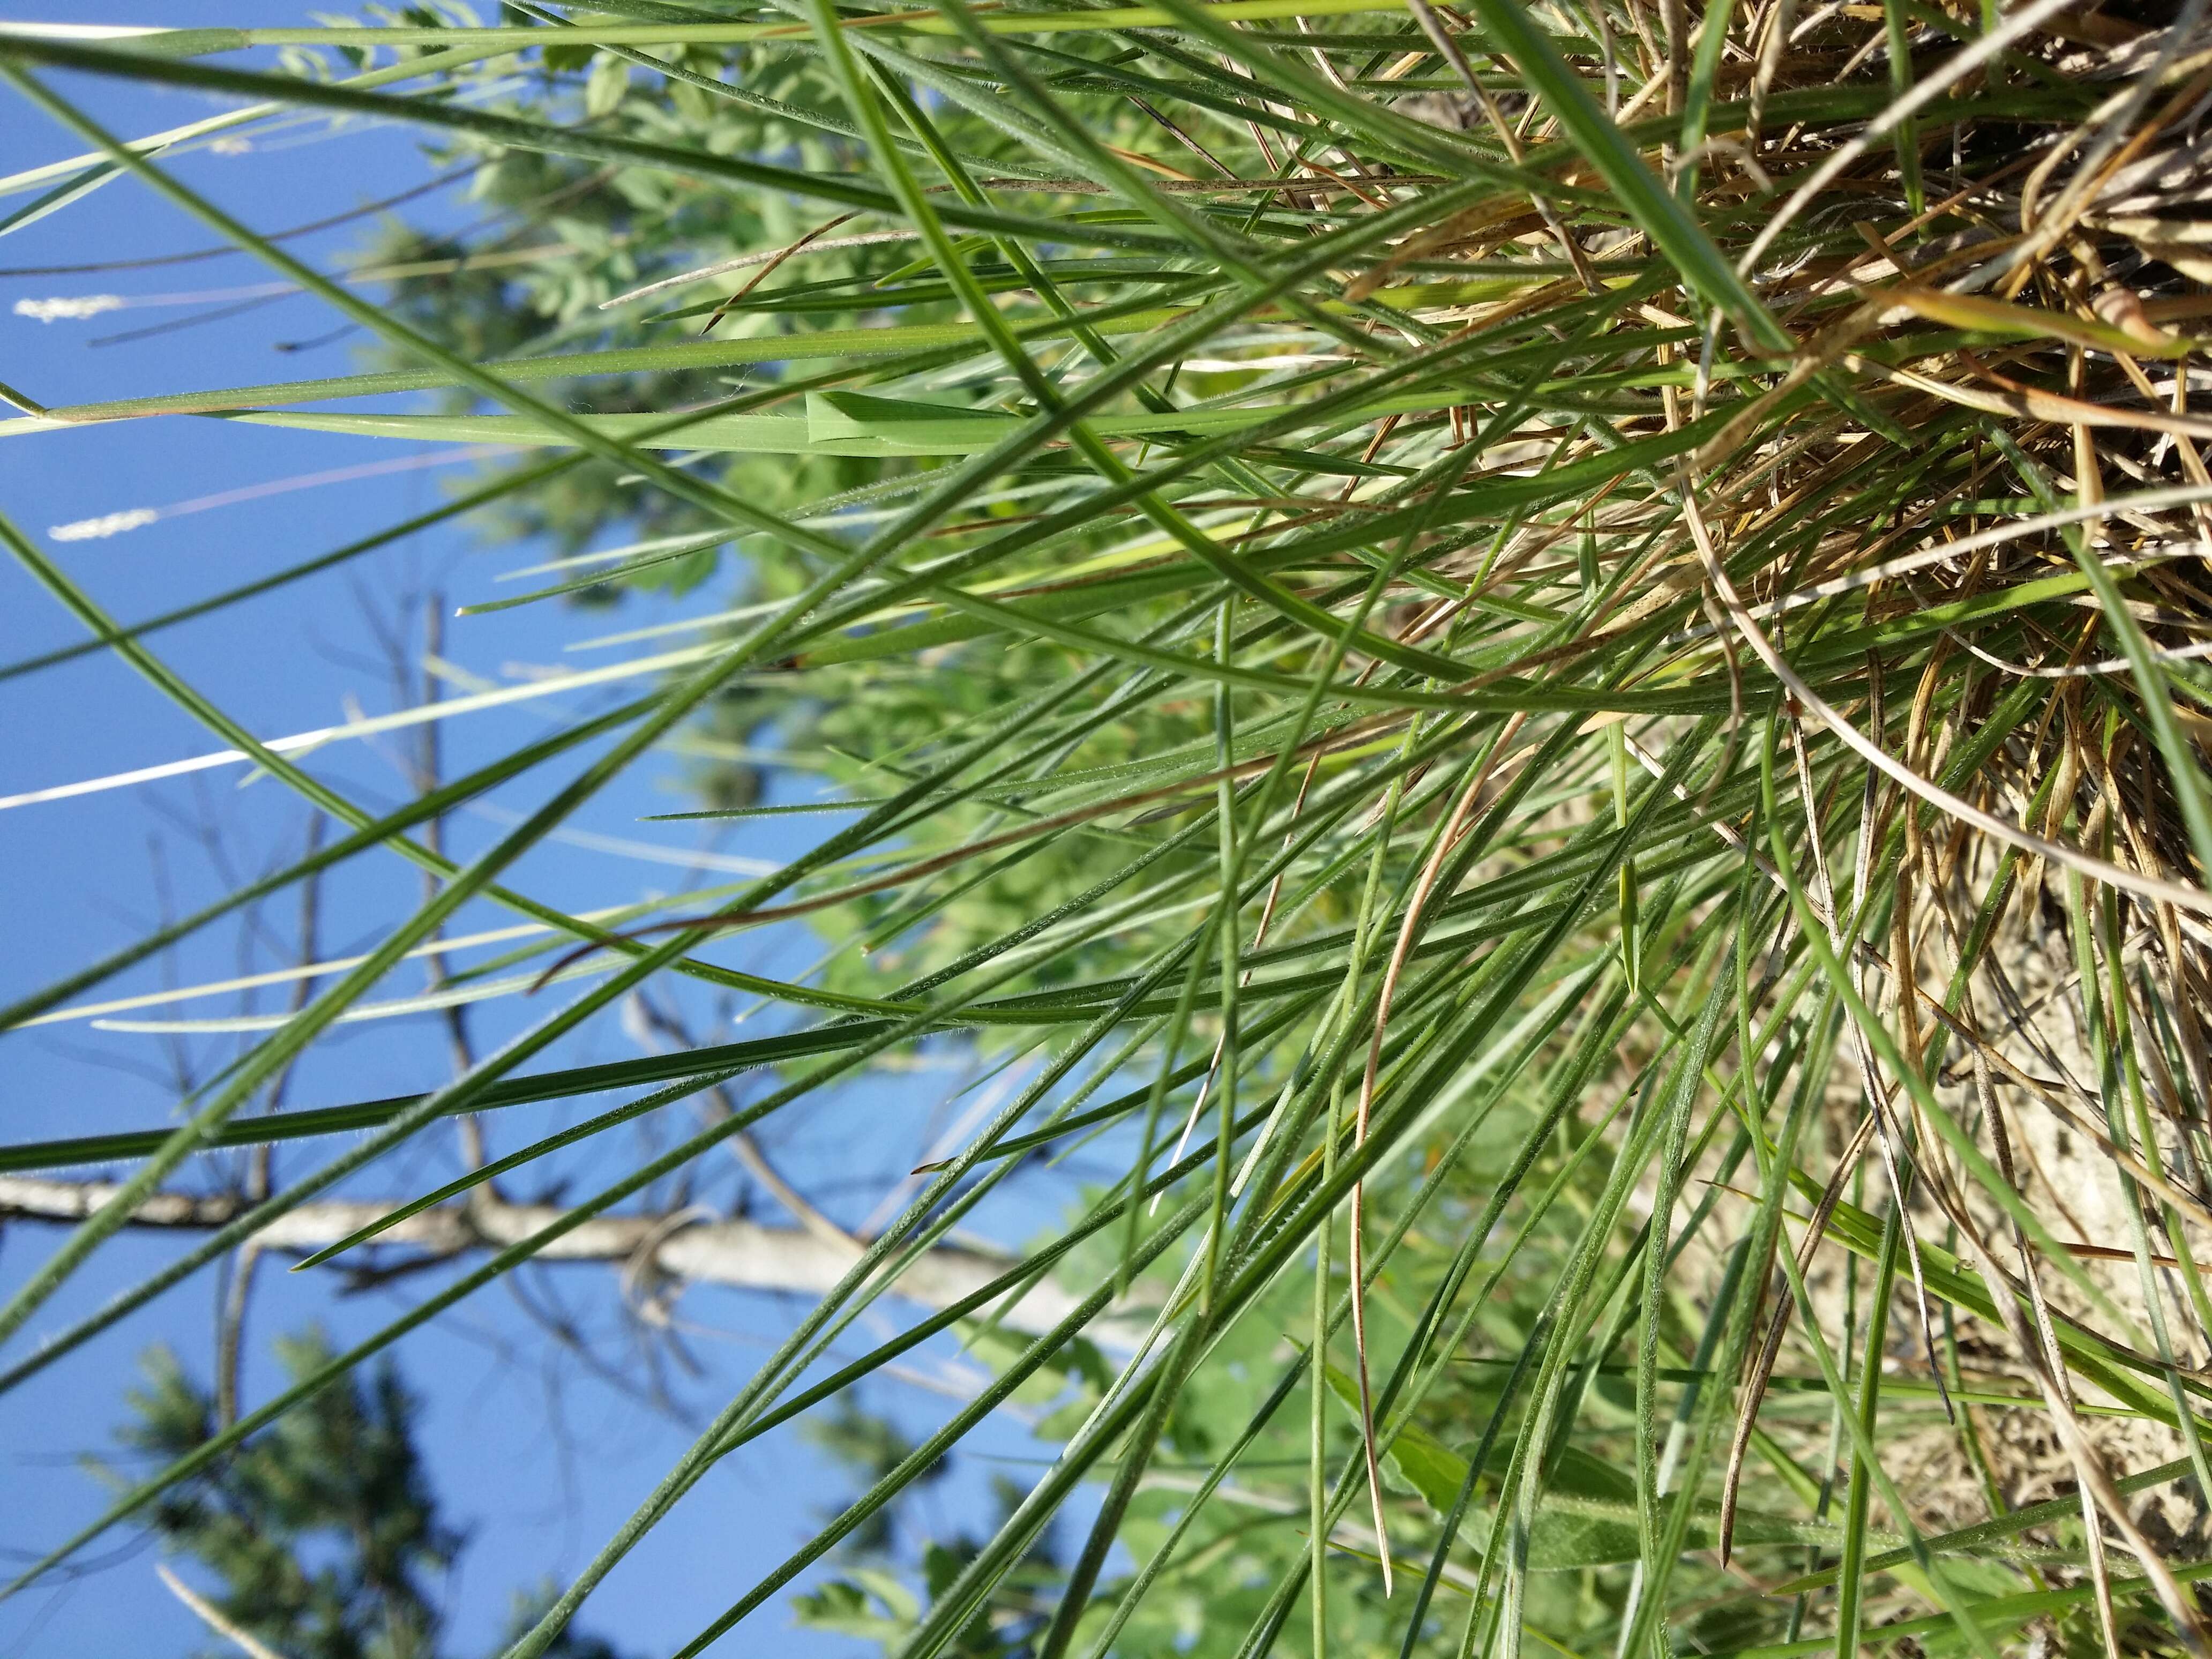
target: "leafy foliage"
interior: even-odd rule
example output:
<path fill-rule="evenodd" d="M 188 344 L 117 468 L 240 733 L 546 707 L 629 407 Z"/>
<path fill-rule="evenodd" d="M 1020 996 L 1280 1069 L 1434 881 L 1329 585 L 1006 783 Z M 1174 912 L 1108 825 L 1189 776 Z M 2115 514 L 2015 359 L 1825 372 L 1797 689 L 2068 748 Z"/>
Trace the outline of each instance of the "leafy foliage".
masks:
<path fill-rule="evenodd" d="M 793 1596 L 793 1611 L 799 1626 L 897 1648 L 918 1630 L 925 1607 L 956 1584 L 962 1571 L 981 1551 L 986 1540 L 959 1531 L 945 1537 L 930 1535 L 917 1507 L 948 1469 L 939 1461 L 904 1487 L 896 1505 L 876 1512 L 865 1526 L 848 1535 L 839 1551 L 845 1570 L 815 1589 Z M 954 1637 L 948 1650 L 963 1659 L 1014 1659 L 1031 1652 L 1062 1579 L 1048 1532 L 1005 1582 L 1008 1593 L 992 1611 L 979 1610 Z M 846 1399 L 830 1416 L 808 1425 L 805 1437 L 871 1486 L 896 1470 L 915 1449 L 892 1425 Z M 1001 1521 L 1018 1507 L 1023 1488 L 1001 1474 L 992 1483 Z M 898 1532 L 918 1533 L 919 1584 L 901 1571 Z"/>
<path fill-rule="evenodd" d="M 430 1659 L 444 1651 L 445 1586 L 465 1546 L 461 1534 L 441 1521 L 430 1474 L 414 1435 L 422 1407 L 389 1361 L 316 1395 L 305 1408 L 197 1479 L 168 1490 L 144 1519 L 167 1550 L 195 1559 L 223 1586 L 212 1602 L 229 1624 L 293 1659 Z M 189 1378 L 172 1352 L 158 1347 L 144 1357 L 145 1384 L 131 1396 L 136 1417 L 121 1435 L 127 1447 L 160 1466 L 201 1449 L 218 1431 L 214 1398 Z M 309 1376 L 333 1357 L 326 1337 L 316 1331 L 277 1340 L 277 1352 L 292 1377 Z M 550 1650 L 562 1659 L 617 1659 L 617 1650 L 603 1640 L 570 1631 Z M 516 1598 L 516 1634 L 529 1627 L 556 1594 L 550 1586 Z"/>

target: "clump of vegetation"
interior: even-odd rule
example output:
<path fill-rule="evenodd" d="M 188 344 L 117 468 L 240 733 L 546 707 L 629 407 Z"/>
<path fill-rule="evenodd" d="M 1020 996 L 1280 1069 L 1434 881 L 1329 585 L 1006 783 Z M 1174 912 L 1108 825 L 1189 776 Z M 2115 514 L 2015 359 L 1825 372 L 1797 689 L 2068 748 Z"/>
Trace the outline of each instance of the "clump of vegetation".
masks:
<path fill-rule="evenodd" d="M 421 1405 L 388 1360 L 319 1392 L 274 1430 L 202 1476 L 171 1486 L 153 1506 L 149 1522 L 167 1548 L 200 1562 L 222 1586 L 211 1600 L 184 1589 L 210 1630 L 210 1653 L 246 1650 L 253 1659 L 271 1651 L 305 1659 L 428 1659 L 447 1650 L 445 1582 L 463 1553 L 464 1539 L 440 1518 L 440 1501 L 415 1433 Z M 136 1415 L 122 1437 L 137 1459 L 160 1468 L 201 1449 L 221 1427 L 219 1401 L 189 1376 L 171 1352 L 156 1348 L 147 1356 L 145 1384 L 131 1399 Z M 295 1378 L 311 1376 L 334 1358 L 326 1337 L 315 1330 L 277 1342 L 284 1368 Z M 562 1659 L 617 1659 L 611 1645 L 571 1629 L 550 1650 Z M 554 1593 L 550 1586 L 515 1598 L 516 1630 L 526 1628 Z M 101 1466 L 111 1483 L 127 1484 L 121 1470 Z"/>
<path fill-rule="evenodd" d="M 0 1153 L 17 1170 L 131 1155 L 134 1174 L 70 1209 L 42 1177 L 6 1189 L 11 1212 L 85 1218 L 0 1316 L 9 1335 L 207 1147 L 368 1126 L 362 1142 L 219 1214 L 174 1265 L 0 1376 L 20 1381 L 222 1252 L 314 1206 L 326 1187 L 459 1115 L 634 1084 L 656 1091 L 599 1117 L 594 1185 L 515 1220 L 489 1186 L 549 1141 L 331 1233 L 314 1258 L 406 1243 L 489 1257 L 123 1495 L 104 1529 L 307 1410 L 387 1342 L 604 1218 L 648 1224 L 655 1182 L 926 1041 L 962 1040 L 1024 1069 L 720 1411 L 624 1527 L 507 1652 L 538 1656 L 723 1457 L 938 1339 L 988 1361 L 989 1382 L 919 1443 L 886 1442 L 863 1491 L 683 1650 L 704 1651 L 826 1558 L 845 1564 L 801 1612 L 899 1654 L 1678 1653 L 2203 1651 L 2212 1209 L 2209 474 L 2197 325 L 2212 310 L 2197 133 L 2212 98 L 2212 35 L 2199 4 L 1644 4 L 1642 0 L 1176 0 L 1026 11 L 955 0 L 887 12 L 817 0 L 512 0 L 485 26 L 449 7 L 301 28 L 87 41 L 0 33 L 0 74 L 117 167 L 321 297 L 377 343 L 361 374 L 27 411 L 12 433 L 190 410 L 331 433 L 528 444 L 441 510 L 581 549 L 633 538 L 527 596 L 544 602 L 720 581 L 732 596 L 647 694 L 387 813 L 266 749 L 164 664 L 156 626 L 112 623 L 23 534 L 0 535 L 100 639 L 334 823 L 325 847 L 232 904 L 393 842 L 439 879 L 366 957 L 252 1045 L 173 1132 Z M 378 302 L 308 268 L 88 122 L 55 90 L 58 68 L 416 124 L 504 217 Z M 742 825 L 799 758 L 848 810 L 774 875 L 587 921 L 503 884 L 520 854 L 664 742 L 690 746 L 708 821 Z M 463 904 L 483 901 L 552 930 L 471 995 L 558 985 L 518 1040 L 410 1101 L 295 1126 L 243 1110 Z M 986 1538 L 901 1556 L 882 1518 L 998 1410 L 1024 1413 L 1056 1455 Z M 574 1074 L 526 1062 L 659 975 L 768 999 L 774 1033 Z M 954 1281 L 955 1230 L 1018 1168 L 1080 1145 L 1115 1163 L 1051 1233 Z M 465 867 L 407 835 L 529 768 L 544 805 Z M 773 1084 L 635 1158 L 616 1127 L 765 1066 Z M 728 940 L 804 917 L 831 948 L 817 975 L 771 980 L 734 966 Z M 87 994 L 204 915 L 7 1009 L 15 1024 Z M 862 1311 L 902 1295 L 926 1312 L 857 1358 Z M 415 413 L 349 413 L 343 400 L 412 390 Z"/>

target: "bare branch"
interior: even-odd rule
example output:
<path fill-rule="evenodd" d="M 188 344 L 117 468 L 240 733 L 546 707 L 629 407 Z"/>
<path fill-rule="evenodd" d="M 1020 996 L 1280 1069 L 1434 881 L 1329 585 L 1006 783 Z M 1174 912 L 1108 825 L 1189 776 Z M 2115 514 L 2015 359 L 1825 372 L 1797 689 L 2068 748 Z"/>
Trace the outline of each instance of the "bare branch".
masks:
<path fill-rule="evenodd" d="M 156 1564 L 155 1571 L 164 1585 L 213 1632 L 236 1644 L 252 1659 L 283 1659 L 282 1656 L 225 1617 L 218 1609 L 191 1589 L 164 1564 Z"/>
<path fill-rule="evenodd" d="M 859 1248 L 816 1231 L 766 1226 L 744 1219 L 706 1219 L 695 1212 L 691 1218 L 650 1214 L 599 1215 L 544 1245 L 539 1261 L 615 1264 L 633 1275 L 650 1270 L 678 1280 L 752 1290 L 820 1296 L 836 1286 L 860 1255 Z M 379 1243 L 410 1245 L 434 1255 L 453 1255 L 514 1244 L 550 1225 L 564 1213 L 558 1206 L 497 1201 L 470 1208 L 441 1205 L 398 1222 L 380 1234 Z M 925 1306 L 941 1308 L 974 1292 L 1014 1266 L 1013 1259 L 969 1248 L 941 1244 L 918 1256 L 896 1282 L 899 1294 Z M 304 1255 L 343 1238 L 398 1208 L 399 1200 L 337 1200 L 301 1206 L 275 1219 L 254 1238 L 263 1249 Z M 0 1176 L 0 1218 L 76 1223 L 94 1212 L 121 1189 L 116 1183 Z M 227 1225 L 246 1210 L 247 1200 L 233 1195 L 159 1192 L 143 1201 L 128 1223 L 136 1228 L 210 1231 Z M 1073 1310 L 1077 1301 L 1046 1280 L 1031 1286 L 1001 1318 L 1008 1328 L 1034 1334 L 1049 1329 Z"/>

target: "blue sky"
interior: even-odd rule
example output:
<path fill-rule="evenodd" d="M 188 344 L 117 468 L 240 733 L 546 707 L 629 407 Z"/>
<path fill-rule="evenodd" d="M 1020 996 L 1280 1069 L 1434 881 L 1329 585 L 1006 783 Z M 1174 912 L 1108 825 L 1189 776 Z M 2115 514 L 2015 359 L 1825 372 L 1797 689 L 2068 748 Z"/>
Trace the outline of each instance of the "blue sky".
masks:
<path fill-rule="evenodd" d="M 116 616 L 133 620 L 275 569 L 434 504 L 465 468 L 398 471 L 165 516 L 101 539 L 54 540 L 52 528 L 408 455 L 392 444 L 180 417 L 0 441 L 0 507 Z M 399 1347 L 404 1370 L 429 1403 L 424 1433 L 451 1515 L 472 1540 L 453 1595 L 456 1652 L 486 1650 L 515 1587 L 572 1573 L 688 1443 L 691 1433 L 567 1358 L 515 1296 L 493 1290 Z M 297 799 L 234 768 L 0 811 L 0 896 L 9 920 L 0 998 L 33 989 L 301 848 L 307 818 Z M 396 705 L 378 633 L 410 625 L 429 592 L 459 605 L 516 591 L 495 580 L 544 550 L 485 545 L 451 525 L 249 605 L 154 637 L 157 654 L 265 738 L 320 727 Z M 0 277 L 0 377 L 47 404 L 346 372 L 354 340 L 280 356 L 271 343 L 325 336 L 337 320 L 305 297 L 135 341 L 92 342 L 212 309 L 270 275 L 244 255 L 147 270 Z M 805 1535 L 844 1484 L 805 1443 L 787 1437 L 729 1459 L 593 1601 L 586 1620 L 630 1653 L 664 1652 L 689 1637 Z M 94 1514 L 101 1494 L 77 1459 L 110 1446 L 137 1353 L 164 1340 L 206 1375 L 216 1287 L 206 1275 L 0 1401 L 0 1548 L 21 1559 Z M 221 746 L 120 663 L 96 655 L 0 684 L 0 798 L 183 758 Z M 9 1036 L 0 1088 L 11 1139 L 165 1122 L 184 1075 L 200 1077 L 235 1051 L 234 1037 L 100 1030 L 80 1022 Z M 174 160 L 179 175 L 264 230 L 301 223 L 405 188 L 428 175 L 407 132 L 304 121 Z M 965 1103 L 951 1098 L 971 1078 L 957 1054 L 857 1086 L 764 1137 L 793 1179 L 846 1218 L 865 1216 Z M 206 1638 L 154 1577 L 151 1553 L 116 1534 L 81 1575 L 0 1606 L 0 1656 L 182 1652 Z M 727 579 L 682 600 L 634 601 L 614 617 L 538 605 L 450 623 L 447 657 L 487 682 L 613 659 L 570 649 L 579 640 L 727 603 Z M 209 233 L 127 181 L 0 240 L 0 270 L 134 258 L 207 246 Z M 834 818 L 771 819 L 714 839 L 640 817 L 682 806 L 674 757 L 655 756 L 601 795 L 575 825 L 678 856 L 781 857 Z M 445 1074 L 441 1031 L 420 1017 L 357 1028 L 301 1066 L 288 1103 L 312 1105 L 428 1087 Z M 679 1306 L 697 1376 L 670 1366 L 680 1404 L 709 1415 L 793 1317 L 779 1300 L 694 1288 Z M 339 1338 L 364 1335 L 402 1310 L 435 1276 L 345 1297 L 329 1277 L 264 1273 L 254 1309 L 245 1393 L 264 1398 L 276 1379 L 268 1340 L 318 1320 Z M 546 845 L 520 866 L 514 884 L 572 909 L 612 904 L 715 876 L 598 847 Z M 224 927 L 103 989 L 117 996 L 276 967 L 291 946 L 294 901 L 267 908 L 259 936 Z M 301 21 L 295 0 L 101 0 L 95 9 L 0 0 L 0 17 L 191 25 Z M 356 949 L 415 901 L 417 876 L 397 862 L 360 861 L 325 892 L 325 953 Z M 0 566 L 0 659 L 76 643 L 80 627 L 13 564 Z M 124 133 L 152 132 L 210 112 L 200 97 L 54 76 L 53 85 Z M 107 1248 L 18 1342 L 76 1317 L 168 1255 L 170 1241 L 138 1235 Z M 611 1272 L 580 1267 L 536 1279 L 616 1358 L 629 1340 Z M 388 745 L 348 742 L 316 751 L 310 769 L 364 805 L 392 804 L 406 792 Z M 546 705 L 529 704 L 446 722 L 447 767 L 459 771 L 546 728 Z M 84 146 L 16 98 L 0 93 L 0 151 L 10 169 L 77 155 Z M 372 1170 L 355 1191 L 412 1194 L 452 1167 L 447 1142 Z M 933 1501 L 940 1525 L 977 1519 L 992 1460 L 967 1459 Z M 820 947 L 799 933 L 748 935 L 725 959 L 796 972 Z M 1037 1225 L 1066 1193 L 1045 1178 L 999 1207 L 988 1224 L 1008 1239 Z M 733 1638 L 801 1655 L 850 1648 L 794 1629 L 775 1607 Z M 20 1284 L 59 1237 L 25 1224 L 0 1241 L 0 1286 Z M 616 1024 L 600 1021 L 541 1063 L 573 1065 L 635 1053 Z M 886 1382 L 866 1398 L 917 1430 L 947 1409 L 936 1395 Z M 107 295 L 142 302 L 76 320 L 17 314 L 17 304 Z M 525 1108 L 489 1131 L 508 1148 L 588 1108 Z M 581 763 L 572 758 L 491 798 L 494 811 L 526 811 Z M 326 267 L 362 236 L 358 224 L 290 244 Z M 476 1016 L 487 1046 L 544 1009 L 495 1005 Z M 503 823 L 462 816 L 449 829 L 457 857 L 487 846 Z M 986 1453 L 1018 1460 L 1041 1449 L 1011 1422 L 982 1435 Z M 462 222 L 468 205 L 450 191 L 404 210 L 419 222 Z M 234 997 L 146 1012 L 202 1016 L 237 1012 Z M 716 1165 L 702 1196 L 727 1203 L 738 1182 Z M 572 715 L 616 695 L 597 690 L 550 706 Z M 808 778 L 782 775 L 776 799 L 810 798 Z M 304 1146 L 283 1156 L 296 1174 L 331 1151 Z M 479 908 L 456 931 L 512 920 Z M 181 293 L 218 296 L 158 307 L 143 301 Z"/>

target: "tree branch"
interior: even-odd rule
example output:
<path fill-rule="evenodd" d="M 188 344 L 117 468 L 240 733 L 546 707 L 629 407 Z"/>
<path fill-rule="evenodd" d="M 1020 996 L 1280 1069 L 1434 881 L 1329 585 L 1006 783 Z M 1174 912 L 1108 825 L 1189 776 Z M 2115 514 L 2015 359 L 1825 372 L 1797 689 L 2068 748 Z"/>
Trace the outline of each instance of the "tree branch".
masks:
<path fill-rule="evenodd" d="M 167 1589 L 211 1630 L 238 1645 L 252 1659 L 284 1659 L 282 1656 L 225 1617 L 219 1610 L 190 1588 L 164 1564 L 156 1563 L 155 1572 Z"/>
<path fill-rule="evenodd" d="M 744 1219 L 696 1219 L 656 1213 L 596 1216 L 543 1246 L 538 1261 L 611 1263 L 634 1273 L 648 1268 L 684 1282 L 820 1296 L 836 1285 L 860 1254 L 857 1247 L 816 1231 L 768 1227 Z M 539 1231 L 565 1213 L 556 1206 L 495 1202 L 437 1206 L 397 1223 L 380 1236 L 380 1243 L 409 1245 L 438 1255 L 503 1248 Z M 1012 1258 L 962 1246 L 939 1245 L 918 1256 L 896 1282 L 897 1293 L 922 1305 L 939 1309 L 975 1291 L 1015 1265 Z M 335 1243 L 392 1212 L 398 1201 L 336 1200 L 302 1206 L 273 1220 L 253 1238 L 264 1249 L 301 1255 Z M 120 1190 L 115 1183 L 0 1176 L 0 1218 L 63 1223 L 81 1221 Z M 210 1231 L 231 1223 L 248 1206 L 242 1197 L 159 1192 L 144 1200 L 129 1222 L 137 1228 Z M 1031 1286 L 1001 1318 L 1006 1328 L 1032 1334 L 1048 1330 L 1074 1310 L 1076 1300 L 1047 1280 Z"/>

